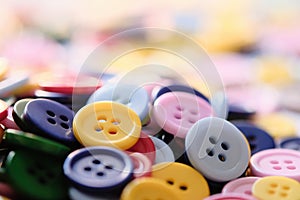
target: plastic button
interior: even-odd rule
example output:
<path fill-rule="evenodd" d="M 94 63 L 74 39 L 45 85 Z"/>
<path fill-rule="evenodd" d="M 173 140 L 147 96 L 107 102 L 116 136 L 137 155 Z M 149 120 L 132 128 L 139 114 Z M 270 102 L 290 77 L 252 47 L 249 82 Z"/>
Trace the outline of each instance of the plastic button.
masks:
<path fill-rule="evenodd" d="M 147 199 L 152 200 L 156 200 L 160 199 L 167 200 L 180 200 L 180 198 L 177 193 L 173 190 L 163 181 L 159 179 L 149 177 L 145 178 L 136 179 L 129 183 L 124 189 L 121 195 L 121 200 L 143 200 Z"/>
<path fill-rule="evenodd" d="M 247 169 L 250 156 L 250 151 L 248 143 L 242 133 L 231 123 L 223 119 L 214 117 L 211 117 L 200 120 L 192 126 L 187 135 L 185 142 L 186 151 L 191 164 L 208 179 L 218 182 L 225 182 L 236 178 L 242 175 L 245 171 Z"/>
<path fill-rule="evenodd" d="M 300 187 L 300 183 L 292 179 L 286 177 L 278 176 L 268 176 L 270 177 L 265 177 L 255 182 L 252 188 L 252 192 L 254 196 L 261 200 L 283 200 L 281 199 L 290 200 L 296 200 L 300 199 L 300 192 L 299 194 Z"/>
<path fill-rule="evenodd" d="M 244 107 L 240 105 L 235 105 L 231 104 L 230 106 L 229 104 L 228 118 L 229 122 L 231 120 L 248 119 L 252 117 L 256 114 L 255 110 L 252 110 L 248 108 Z"/>
<path fill-rule="evenodd" d="M 126 105 L 136 112 L 142 121 L 147 115 L 149 110 L 148 108 L 149 98 L 147 92 L 144 88 L 133 85 L 119 84 L 107 84 L 102 87 L 93 93 L 89 99 L 88 98 L 87 104 L 88 104 L 99 101 L 111 101 L 120 103 Z"/>
<path fill-rule="evenodd" d="M 250 165 L 251 173 L 255 176 L 263 177 L 266 176 L 285 176 L 300 181 L 300 152 L 294 150 L 284 149 L 268 149 L 270 150 L 265 150 L 257 153 L 252 156 L 250 160 Z"/>
<path fill-rule="evenodd" d="M 73 111 L 61 104 L 57 102 L 51 100 L 45 99 L 34 99 L 29 102 L 25 107 L 23 118 L 26 123 L 30 128 L 31 132 L 54 140 L 63 143 L 68 146 L 77 146 L 77 142 L 73 134 L 72 128 L 72 124 L 74 115 Z"/>
<path fill-rule="evenodd" d="M 20 129 L 16 123 L 15 122 L 12 116 L 13 108 L 14 107 L 9 107 L 8 110 L 8 116 L 4 119 L 1 121 L 0 122 L 6 129 L 13 129 L 20 130 Z"/>
<path fill-rule="evenodd" d="M 153 112 L 155 119 L 160 126 L 167 132 L 181 138 L 185 138 L 187 133 L 189 129 L 194 123 L 200 119 L 205 117 L 212 116 L 213 112 L 212 108 L 208 102 L 197 96 L 189 93 L 183 92 L 169 92 L 160 96 L 154 103 Z"/>
<path fill-rule="evenodd" d="M 125 150 L 131 148 L 138 140 L 140 136 L 141 128 L 141 122 L 138 116 L 133 110 L 126 106 L 122 104 L 114 102 L 107 102 L 104 101 L 100 102 L 96 102 L 85 106 L 77 112 L 74 119 L 73 126 L 75 136 L 80 143 L 85 146 L 98 146 L 100 145 L 116 147 Z"/>
<path fill-rule="evenodd" d="M 219 193 L 221 194 L 216 194 L 211 196 L 204 199 L 202 200 L 257 200 L 256 198 L 250 195 L 243 194 L 239 193 Z"/>
<path fill-rule="evenodd" d="M 4 101 L 0 99 L 0 121 L 4 120 L 8 115 L 8 107 L 9 107 L 7 103 Z"/>
<path fill-rule="evenodd" d="M 26 105 L 33 99 L 27 98 L 26 99 L 22 99 L 18 101 L 14 104 L 12 115 L 15 122 L 22 130 L 27 131 L 29 130 L 28 126 L 25 121 L 24 123 L 23 115 Z"/>
<path fill-rule="evenodd" d="M 155 164 L 157 164 L 163 162 L 174 162 L 175 160 L 174 155 L 172 151 L 168 145 L 164 142 L 156 137 L 150 136 L 150 137 L 153 142 L 155 146 L 155 153 L 156 151 L 155 158 Z"/>
<path fill-rule="evenodd" d="M 85 193 L 81 191 L 76 188 L 72 187 L 70 187 L 69 190 L 69 196 L 71 200 L 119 200 L 119 197 L 114 197 L 111 193 L 110 195 L 106 193 L 99 194 L 95 194 Z"/>
<path fill-rule="evenodd" d="M 134 166 L 134 178 L 148 177 L 151 176 L 152 170 L 152 164 L 148 157 L 140 153 L 134 152 L 136 153 L 129 153 L 129 155 L 133 162 Z"/>
<path fill-rule="evenodd" d="M 0 124 L 0 145 L 3 139 L 4 134 L 4 130 Z"/>
<path fill-rule="evenodd" d="M 300 151 L 300 138 L 298 137 L 294 137 L 292 138 L 287 138 L 280 141 L 279 146 L 281 148 L 295 150 Z"/>
<path fill-rule="evenodd" d="M 29 79 L 29 76 L 25 74 L 18 74 L 16 73 L 12 76 L 11 76 L 4 80 L 0 81 L 0 95 L 1 97 L 10 95 L 12 93 L 19 88 L 23 86 L 28 83 Z"/>
<path fill-rule="evenodd" d="M 68 155 L 63 165 L 64 173 L 67 177 L 73 184 L 75 186 L 85 191 L 95 192 L 111 190 L 116 190 L 121 189 L 132 179 L 133 173 L 133 164 L 129 156 L 123 152 L 117 149 L 109 147 L 90 147 L 77 150 Z"/>
<path fill-rule="evenodd" d="M 207 183 L 203 176 L 197 171 L 191 167 L 187 165 L 175 162 L 170 163 L 160 163 L 153 166 L 152 171 L 152 177 L 161 179 L 173 190 L 177 193 L 178 197 L 183 200 L 198 199 L 202 199 L 206 197 L 210 194 L 209 188 Z"/>
<path fill-rule="evenodd" d="M 255 182 L 260 179 L 257 177 L 246 177 L 242 178 L 236 179 L 232 181 L 231 181 L 224 186 L 222 192 L 223 193 L 241 193 L 243 194 L 252 195 L 252 187 Z"/>

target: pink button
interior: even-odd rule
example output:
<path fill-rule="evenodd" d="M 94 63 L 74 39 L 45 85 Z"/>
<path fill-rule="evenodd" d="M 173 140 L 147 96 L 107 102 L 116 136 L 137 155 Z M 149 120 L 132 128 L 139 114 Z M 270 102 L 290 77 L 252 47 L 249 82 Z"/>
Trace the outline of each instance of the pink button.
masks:
<path fill-rule="evenodd" d="M 250 195 L 239 193 L 219 193 L 221 194 L 216 194 L 208 197 L 203 200 L 257 200 L 256 198 Z"/>
<path fill-rule="evenodd" d="M 236 179 L 232 181 L 231 181 L 224 186 L 222 190 L 222 193 L 240 193 L 248 195 L 252 195 L 252 185 L 253 185 L 255 181 L 259 179 L 258 177 L 245 177 L 243 178 Z"/>
<path fill-rule="evenodd" d="M 300 181 L 300 152 L 298 151 L 286 149 L 271 149 L 267 150 L 261 151 L 253 155 L 250 160 L 250 167 L 252 175 L 260 177 L 269 176 L 283 176 L 291 178 Z"/>
<path fill-rule="evenodd" d="M 185 138 L 188 131 L 194 123 L 201 119 L 205 117 L 213 116 L 213 112 L 212 108 L 208 102 L 197 96 L 193 94 L 184 92 L 178 92 L 169 92 L 162 95 L 155 100 L 153 108 L 153 114 L 155 119 L 161 128 L 162 127 L 166 132 L 172 134 L 181 138 Z"/>
<path fill-rule="evenodd" d="M 132 160 L 134 165 L 134 177 L 137 178 L 145 177 L 149 177 L 151 176 L 152 168 L 152 164 L 150 160 L 144 155 L 140 153 L 136 152 L 135 153 L 131 153 L 127 152 Z"/>

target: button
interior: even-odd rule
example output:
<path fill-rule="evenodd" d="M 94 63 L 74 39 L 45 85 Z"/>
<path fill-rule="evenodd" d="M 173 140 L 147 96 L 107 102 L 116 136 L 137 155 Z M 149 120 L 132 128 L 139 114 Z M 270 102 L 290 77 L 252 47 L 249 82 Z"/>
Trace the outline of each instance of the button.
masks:
<path fill-rule="evenodd" d="M 212 108 L 208 102 L 197 96 L 189 93 L 183 92 L 169 92 L 160 96 L 154 103 L 153 112 L 155 119 L 160 126 L 167 132 L 181 138 L 185 138 L 186 135 L 189 129 L 194 123 L 200 119 L 205 117 L 212 116 L 213 112 Z"/>
<path fill-rule="evenodd" d="M 152 170 L 152 164 L 148 157 L 144 155 L 141 153 L 136 152 L 134 153 L 129 153 L 130 158 L 131 158 L 134 165 L 134 178 L 148 177 L 151 176 Z"/>
<path fill-rule="evenodd" d="M 211 196 L 204 199 L 202 200 L 257 200 L 256 198 L 250 195 L 238 193 L 219 193 L 221 194 L 216 194 Z"/>
<path fill-rule="evenodd" d="M 100 145 L 116 147 L 124 150 L 128 149 L 134 145 L 138 140 L 140 135 L 141 129 L 141 123 L 140 119 L 134 111 L 128 107 L 120 103 L 105 101 L 89 104 L 80 109 L 75 116 L 73 124 L 73 128 L 75 136 L 80 143 L 85 146 L 98 146 Z"/>
<path fill-rule="evenodd" d="M 202 199 L 206 197 L 210 194 L 209 188 L 207 182 L 201 174 L 197 171 L 191 167 L 187 165 L 175 162 L 167 163 L 160 163 L 153 166 L 152 171 L 152 177 L 161 179 L 173 190 L 177 193 L 178 197 L 183 200 L 186 199 L 188 200 L 193 199 Z"/>
<path fill-rule="evenodd" d="M 1 121 L 0 122 L 5 128 L 6 129 L 13 129 L 20 130 L 20 129 L 15 122 L 12 116 L 13 108 L 14 107 L 9 107 L 8 110 L 8 116 L 4 119 Z"/>
<path fill-rule="evenodd" d="M 275 143 L 272 137 L 265 131 L 254 125 L 250 123 L 244 122 L 233 122 L 233 123 L 245 136 L 250 146 L 251 151 L 251 155 L 252 155 L 260 151 L 267 149 L 275 148 Z"/>
<path fill-rule="evenodd" d="M 12 115 L 15 122 L 22 130 L 27 131 L 29 130 L 29 128 L 25 121 L 24 122 L 23 115 L 24 111 L 27 104 L 34 99 L 27 98 L 17 101 L 14 105 Z"/>
<path fill-rule="evenodd" d="M 129 183 L 124 189 L 121 195 L 121 200 L 144 200 L 146 199 L 153 200 L 161 199 L 166 200 L 180 200 L 180 197 L 163 181 L 159 179 L 148 177 L 144 178 L 136 179 Z"/>
<path fill-rule="evenodd" d="M 64 177 L 61 169 L 62 163 L 59 159 L 32 151 L 28 150 L 16 150 L 9 153 L 5 161 L 5 168 L 1 168 L 0 176 L 5 176 L 12 187 L 19 194 L 26 199 L 67 199 L 67 184 Z"/>
<path fill-rule="evenodd" d="M 223 193 L 239 193 L 248 195 L 252 195 L 252 187 L 255 182 L 260 179 L 257 177 L 246 177 L 242 178 L 236 179 L 232 181 L 231 181 L 224 186 L 222 192 Z"/>
<path fill-rule="evenodd" d="M 120 103 L 126 105 L 136 112 L 142 121 L 147 115 L 149 110 L 148 108 L 149 98 L 147 92 L 144 88 L 136 86 L 137 85 L 117 84 L 107 84 L 102 87 L 93 93 L 89 99 L 88 98 L 87 104 L 88 104 L 99 101 L 111 101 Z"/>
<path fill-rule="evenodd" d="M 249 119 L 255 115 L 256 114 L 255 110 L 248 108 L 247 108 L 244 106 L 239 105 L 235 105 L 231 104 L 230 106 L 229 104 L 228 118 L 227 118 L 229 121 L 232 120 Z"/>
<path fill-rule="evenodd" d="M 218 182 L 225 182 L 236 178 L 242 175 L 247 169 L 250 156 L 250 149 L 247 141 L 242 133 L 232 124 L 224 119 L 213 117 L 208 117 L 200 120 L 192 126 L 187 135 L 185 142 L 186 151 L 191 164 L 208 179 Z"/>
<path fill-rule="evenodd" d="M 0 124 L 0 145 L 3 139 L 4 134 L 4 130 Z"/>
<path fill-rule="evenodd" d="M 11 129 L 7 129 L 6 131 L 5 129 L 5 141 L 9 146 L 14 148 L 18 147 L 25 148 L 40 152 L 45 153 L 59 157 L 63 157 L 67 156 L 70 151 L 71 150 L 67 147 L 61 144 L 33 134 Z"/>
<path fill-rule="evenodd" d="M 4 120 L 8 115 L 8 107 L 9 107 L 7 103 L 4 101 L 0 99 L 0 121 Z"/>
<path fill-rule="evenodd" d="M 280 200 L 284 199 L 289 200 L 296 200 L 300 199 L 300 195 L 299 191 L 300 189 L 300 183 L 292 179 L 286 177 L 278 176 L 268 176 L 270 177 L 265 177 L 255 182 L 252 188 L 252 192 L 254 196 L 261 200 Z"/>
<path fill-rule="evenodd" d="M 3 200 L 16 199 L 17 199 L 16 196 L 16 194 L 12 187 L 6 183 L 2 182 L 0 182 L 0 198 L 1 200 L 1 196 Z"/>
<path fill-rule="evenodd" d="M 68 146 L 77 146 L 78 143 L 73 134 L 72 127 L 73 118 L 74 114 L 72 110 L 61 104 L 57 102 L 51 100 L 45 99 L 34 99 L 29 102 L 25 107 L 23 118 L 26 123 L 32 132 L 38 135 L 45 136 L 43 137 L 49 138 L 62 143 Z"/>
<path fill-rule="evenodd" d="M 0 82 L 0 95 L 1 97 L 5 96 L 9 96 L 12 93 L 19 88 L 27 84 L 29 80 L 29 76 L 25 74 L 18 73 L 14 73 L 13 76 L 9 76 L 9 77 L 1 81 Z"/>
<path fill-rule="evenodd" d="M 156 151 L 155 158 L 155 164 L 161 163 L 162 162 L 174 162 L 175 160 L 174 155 L 172 151 L 168 145 L 164 142 L 157 138 L 152 136 L 150 136 L 150 137 L 153 142 L 155 146 L 155 153 Z"/>
<path fill-rule="evenodd" d="M 294 137 L 292 138 L 287 138 L 280 141 L 279 146 L 280 148 L 289 149 L 300 151 L 300 138 L 298 137 Z"/>
<path fill-rule="evenodd" d="M 138 152 L 143 154 L 143 155 L 147 156 L 151 163 L 154 163 L 155 159 L 155 147 L 153 141 L 149 138 L 150 137 L 142 132 L 140 133 L 140 137 L 136 143 L 129 149 L 126 151 L 133 152 Z"/>
<path fill-rule="evenodd" d="M 265 150 L 257 153 L 252 156 L 250 160 L 250 167 L 252 175 L 261 177 L 268 176 L 285 176 L 300 181 L 300 152 L 294 150 L 284 149 L 268 149 L 270 150 Z"/>
<path fill-rule="evenodd" d="M 147 123 L 144 124 L 142 128 L 142 130 L 145 134 L 154 136 L 155 135 L 159 133 L 162 129 L 158 124 L 155 119 L 153 115 L 152 109 L 151 105 L 150 108 L 149 117 Z"/>
<path fill-rule="evenodd" d="M 122 189 L 132 178 L 133 174 L 133 164 L 129 156 L 123 152 L 117 149 L 109 147 L 99 147 L 90 147 L 77 150 L 68 155 L 64 163 L 63 167 L 64 173 L 68 179 L 72 182 L 72 184 L 83 191 L 97 192 L 105 190 L 117 190 Z"/>
<path fill-rule="evenodd" d="M 103 194 L 92 194 L 83 192 L 74 187 L 70 187 L 69 190 L 69 196 L 71 200 L 119 200 L 119 197 L 114 197 L 113 194 L 101 193 Z"/>

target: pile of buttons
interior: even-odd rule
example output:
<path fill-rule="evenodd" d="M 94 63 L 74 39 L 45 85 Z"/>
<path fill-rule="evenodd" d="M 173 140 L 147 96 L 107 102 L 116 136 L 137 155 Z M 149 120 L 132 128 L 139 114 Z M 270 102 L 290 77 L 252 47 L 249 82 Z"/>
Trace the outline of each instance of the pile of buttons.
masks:
<path fill-rule="evenodd" d="M 117 199 L 125 200 L 168 199 L 201 199 L 212 200 L 225 199 L 260 200 L 279 199 L 300 199 L 300 138 L 278 138 L 275 130 L 268 130 L 262 125 L 249 120 L 255 115 L 255 111 L 250 111 L 236 105 L 230 105 L 228 118 L 224 119 L 217 117 L 209 99 L 199 91 L 186 85 L 176 83 L 166 86 L 141 87 L 133 84 L 119 84 L 112 82 L 101 82 L 96 78 L 88 75 L 78 77 L 68 74 L 56 77 L 50 81 L 40 81 L 31 92 L 18 93 L 28 82 L 26 76 L 17 80 L 3 75 L 6 71 L 2 69 L 0 111 L 0 196 L 4 199 Z M 72 102 L 74 95 L 82 101 Z"/>

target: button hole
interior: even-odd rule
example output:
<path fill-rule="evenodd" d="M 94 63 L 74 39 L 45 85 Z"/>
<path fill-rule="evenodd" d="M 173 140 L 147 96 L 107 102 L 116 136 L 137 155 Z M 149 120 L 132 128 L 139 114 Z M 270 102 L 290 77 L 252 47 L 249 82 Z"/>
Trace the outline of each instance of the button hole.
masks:
<path fill-rule="evenodd" d="M 251 151 L 254 151 L 257 147 L 255 144 L 251 143 L 249 144 L 250 146 Z"/>
<path fill-rule="evenodd" d="M 179 189 L 185 191 L 189 188 L 187 186 L 183 185 L 182 185 L 178 188 L 181 188 Z"/>
<path fill-rule="evenodd" d="M 67 129 L 71 128 L 69 126 L 69 125 L 65 123 L 62 123 L 60 124 L 62 128 Z"/>
<path fill-rule="evenodd" d="M 215 138 L 213 137 L 209 137 L 209 140 L 211 144 L 216 144 L 217 143 Z"/>
<path fill-rule="evenodd" d="M 97 132 L 101 132 L 103 129 L 103 127 L 101 126 L 97 126 L 93 129 Z"/>
<path fill-rule="evenodd" d="M 252 135 L 251 135 L 247 137 L 248 141 L 255 141 L 256 140 L 256 136 Z"/>
<path fill-rule="evenodd" d="M 55 125 L 56 123 L 56 121 L 54 119 L 50 118 L 47 119 L 47 120 L 50 124 Z"/>
<path fill-rule="evenodd" d="M 282 168 L 279 166 L 274 166 L 273 169 L 277 170 L 281 170 Z"/>
<path fill-rule="evenodd" d="M 278 187 L 278 184 L 276 183 L 272 183 L 271 182 L 270 187 L 274 188 Z"/>
<path fill-rule="evenodd" d="M 67 117 L 64 115 L 60 115 L 60 119 L 66 122 L 70 121 L 69 120 L 68 117 Z"/>
<path fill-rule="evenodd" d="M 206 153 L 209 154 L 207 155 L 211 157 L 214 156 L 214 153 L 212 149 L 210 150 L 211 149 L 206 149 Z"/>
<path fill-rule="evenodd" d="M 187 120 L 192 124 L 194 124 L 196 121 L 197 120 L 191 119 Z"/>
<path fill-rule="evenodd" d="M 103 123 L 107 121 L 107 118 L 104 116 L 98 116 L 98 119 L 97 117 L 98 122 Z"/>
<path fill-rule="evenodd" d="M 101 164 L 101 161 L 97 159 L 94 159 L 92 162 L 92 163 L 97 165 Z"/>
<path fill-rule="evenodd" d="M 284 163 L 288 164 L 292 164 L 294 162 L 291 160 L 285 160 Z"/>
<path fill-rule="evenodd" d="M 279 162 L 275 160 L 271 160 L 270 163 L 273 164 L 279 164 Z"/>
<path fill-rule="evenodd" d="M 105 175 L 103 172 L 97 172 L 97 174 L 96 175 L 101 177 Z"/>
<path fill-rule="evenodd" d="M 107 165 L 106 164 L 105 169 L 112 170 L 113 168 L 113 166 L 111 165 Z"/>
<path fill-rule="evenodd" d="M 27 170 L 29 174 L 33 175 L 37 174 L 36 173 L 35 169 L 31 168 L 28 168 Z"/>
<path fill-rule="evenodd" d="M 178 111 L 183 111 L 183 108 L 179 105 L 177 105 L 176 108 Z"/>
<path fill-rule="evenodd" d="M 41 176 L 38 180 L 39 183 L 43 185 L 45 185 L 47 182 L 47 180 L 42 177 Z"/>
<path fill-rule="evenodd" d="M 279 194 L 281 195 L 279 196 L 286 197 L 287 195 L 287 193 L 283 192 Z"/>
<path fill-rule="evenodd" d="M 227 143 L 223 142 L 221 144 L 222 149 L 227 150 L 229 149 L 229 145 Z"/>
<path fill-rule="evenodd" d="M 180 120 L 182 118 L 181 114 L 177 113 L 173 116 L 177 119 Z"/>
<path fill-rule="evenodd" d="M 197 110 L 190 110 L 190 113 L 193 115 L 197 115 L 198 114 Z"/>
<path fill-rule="evenodd" d="M 284 185 L 286 186 L 282 186 L 283 190 L 289 190 L 290 188 L 291 187 Z"/>
<path fill-rule="evenodd" d="M 109 134 L 114 135 L 118 133 L 116 132 L 118 132 L 116 128 L 110 128 L 108 132 Z"/>
<path fill-rule="evenodd" d="M 276 191 L 270 190 L 267 192 L 271 195 L 273 195 L 275 192 Z"/>
<path fill-rule="evenodd" d="M 226 161 L 226 157 L 222 154 L 219 154 L 218 157 L 220 161 L 225 162 Z"/>
<path fill-rule="evenodd" d="M 174 185 L 174 181 L 169 179 L 166 181 L 166 182 L 171 185 Z"/>
<path fill-rule="evenodd" d="M 115 125 L 119 125 L 120 124 L 120 120 L 116 119 L 112 119 L 111 122 L 111 123 Z"/>
<path fill-rule="evenodd" d="M 47 110 L 46 113 L 51 117 L 55 117 L 56 116 L 55 113 L 49 110 Z"/>
<path fill-rule="evenodd" d="M 287 169 L 291 170 L 295 170 L 296 168 L 296 166 L 287 166 Z"/>
<path fill-rule="evenodd" d="M 84 167 L 84 171 L 91 171 L 92 169 L 92 168 L 88 166 L 89 167 Z"/>

